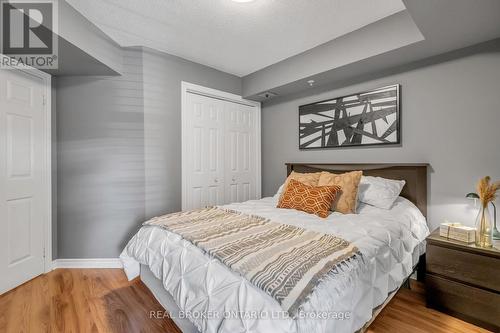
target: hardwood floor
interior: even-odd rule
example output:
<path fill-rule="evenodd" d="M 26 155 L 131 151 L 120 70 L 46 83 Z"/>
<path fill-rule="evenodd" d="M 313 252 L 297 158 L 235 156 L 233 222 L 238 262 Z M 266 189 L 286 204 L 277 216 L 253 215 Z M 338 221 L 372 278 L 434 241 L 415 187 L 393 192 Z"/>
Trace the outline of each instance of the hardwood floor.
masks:
<path fill-rule="evenodd" d="M 36 278 L 0 297 L 0 332 L 4 333 L 61 332 L 67 333 L 106 332 L 181 332 L 171 320 L 149 319 L 149 311 L 164 310 L 138 278 L 130 283 L 121 269 L 57 269 L 45 275 Z"/>
<path fill-rule="evenodd" d="M 365 333 L 400 332 L 409 332 L 422 333 L 426 332 L 441 333 L 446 333 L 451 332 L 458 333 L 481 332 L 489 332 L 489 331 L 463 321 L 440 312 L 430 309 L 425 306 L 425 292 L 423 284 L 414 281 L 411 285 L 411 290 L 402 288 L 398 292 L 388 305 L 382 311 L 368 329 Z"/>
<path fill-rule="evenodd" d="M 162 311 L 162 307 L 139 279 L 128 282 L 122 270 L 116 269 L 59 269 L 36 278 L 0 297 L 0 333 L 63 332 L 109 332 L 113 333 L 136 332 L 181 332 L 170 319 L 150 319 L 150 311 Z M 476 332 L 488 332 L 475 326 L 425 307 L 425 299 L 421 285 L 415 285 L 412 290 L 402 289 L 398 293 L 367 330 L 370 333 L 431 332 L 457 332 L 461 333 Z"/>

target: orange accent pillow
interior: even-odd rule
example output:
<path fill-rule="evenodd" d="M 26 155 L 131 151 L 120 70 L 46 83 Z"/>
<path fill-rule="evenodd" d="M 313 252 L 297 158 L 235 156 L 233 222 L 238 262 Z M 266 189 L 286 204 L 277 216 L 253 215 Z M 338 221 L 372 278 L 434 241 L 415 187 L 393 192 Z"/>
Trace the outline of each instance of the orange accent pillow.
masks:
<path fill-rule="evenodd" d="M 340 186 L 312 186 L 304 184 L 294 179 L 290 179 L 290 180 L 280 199 L 277 207 L 280 208 L 294 209 L 317 215 L 318 216 L 324 218 L 328 216 L 332 203 L 335 199 L 336 195 L 340 190 Z"/>
<path fill-rule="evenodd" d="M 341 187 L 341 193 L 338 194 L 337 201 L 333 203 L 332 210 L 344 214 L 355 214 L 356 212 L 358 189 L 362 175 L 362 171 L 355 171 L 341 174 L 335 174 L 328 172 L 322 172 L 317 186 L 331 186 L 335 185 Z"/>

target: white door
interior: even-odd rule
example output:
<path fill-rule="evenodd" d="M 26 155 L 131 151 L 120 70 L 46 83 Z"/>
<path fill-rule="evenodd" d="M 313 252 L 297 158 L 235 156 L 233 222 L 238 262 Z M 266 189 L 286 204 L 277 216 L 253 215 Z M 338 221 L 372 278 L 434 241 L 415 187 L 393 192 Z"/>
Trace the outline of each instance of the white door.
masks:
<path fill-rule="evenodd" d="M 224 159 L 223 142 L 224 120 L 224 102 L 220 100 L 199 95 L 198 94 L 188 93 L 187 100 L 187 118 L 189 121 L 188 132 L 184 134 L 184 139 L 187 140 L 187 170 L 181 170 L 189 175 L 186 177 L 187 201 L 183 205 L 185 209 L 193 209 L 213 205 L 224 204 Z"/>
<path fill-rule="evenodd" d="M 226 203 L 241 202 L 256 198 L 256 159 L 257 153 L 255 135 L 257 135 L 256 130 L 256 112 L 255 107 L 229 102 L 225 102 L 225 115 L 226 119 L 225 126 L 225 187 Z"/>
<path fill-rule="evenodd" d="M 182 209 L 186 210 L 199 208 L 211 205 L 218 205 L 260 198 L 260 103 L 246 100 L 236 95 L 188 83 L 183 81 L 182 89 Z"/>
<path fill-rule="evenodd" d="M 17 286 L 44 272 L 44 227 L 43 186 L 43 161 L 45 140 L 43 136 L 43 109 L 44 80 L 17 70 L 0 70 L 0 294 Z"/>

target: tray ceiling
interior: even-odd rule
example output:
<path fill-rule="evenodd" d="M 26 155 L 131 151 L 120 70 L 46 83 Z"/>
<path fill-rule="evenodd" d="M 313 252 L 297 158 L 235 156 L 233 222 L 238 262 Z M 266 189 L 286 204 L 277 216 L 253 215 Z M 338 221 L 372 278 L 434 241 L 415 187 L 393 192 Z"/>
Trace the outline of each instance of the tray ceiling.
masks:
<path fill-rule="evenodd" d="M 246 75 L 303 52 L 403 10 L 405 7 L 401 0 L 259 0 L 248 3 L 239 3 L 228 0 L 155 0 L 142 1 L 132 0 L 67 0 L 72 6 L 122 46 L 145 46 L 240 76 Z"/>

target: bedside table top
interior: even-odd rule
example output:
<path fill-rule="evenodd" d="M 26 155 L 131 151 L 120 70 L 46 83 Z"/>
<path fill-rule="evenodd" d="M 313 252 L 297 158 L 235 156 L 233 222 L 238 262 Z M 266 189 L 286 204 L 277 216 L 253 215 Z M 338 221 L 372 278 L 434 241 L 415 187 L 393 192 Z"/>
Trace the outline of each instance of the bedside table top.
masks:
<path fill-rule="evenodd" d="M 439 235 L 439 228 L 437 228 L 426 239 L 429 244 L 433 244 L 446 247 L 454 248 L 459 250 L 495 257 L 500 259 L 500 240 L 493 240 L 493 248 L 485 248 L 476 246 L 474 243 L 469 244 L 462 242 L 446 238 Z"/>

